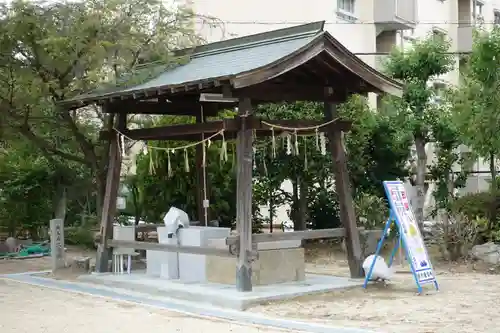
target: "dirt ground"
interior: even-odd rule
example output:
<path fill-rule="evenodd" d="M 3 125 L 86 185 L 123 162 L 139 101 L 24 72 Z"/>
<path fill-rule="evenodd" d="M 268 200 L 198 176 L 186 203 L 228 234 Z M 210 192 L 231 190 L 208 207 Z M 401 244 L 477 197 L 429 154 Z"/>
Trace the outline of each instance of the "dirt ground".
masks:
<path fill-rule="evenodd" d="M 298 298 L 291 301 L 272 303 L 247 310 L 281 318 L 305 320 L 338 326 L 347 326 L 372 329 L 390 333 L 436 333 L 477 332 L 500 333 L 500 327 L 493 322 L 500 310 L 500 276 L 483 267 L 463 264 L 445 264 L 434 261 L 441 291 L 435 292 L 430 285 L 425 288 L 425 294 L 417 297 L 415 285 L 407 267 L 399 267 L 395 279 L 387 287 L 371 285 L 366 291 L 360 288 Z M 192 330 L 199 332 L 244 332 L 276 332 L 262 328 L 246 328 L 232 323 L 190 318 L 166 311 L 152 310 L 131 304 L 66 293 L 0 280 L 0 298 L 7 321 L 0 321 L 0 328 L 6 332 L 15 329 L 19 333 L 20 314 L 24 323 L 33 323 L 26 326 L 26 332 L 43 328 L 49 331 L 73 331 L 80 327 L 90 328 L 100 332 L 131 332 L 137 330 L 137 324 L 153 332 L 165 329 L 165 317 L 177 333 Z M 307 272 L 337 275 L 349 275 L 344 254 L 328 250 L 308 252 Z M 36 259 L 0 261 L 0 274 L 45 270 L 50 267 L 49 257 Z M 109 321 L 109 327 L 100 328 L 92 320 L 83 324 L 86 318 L 92 318 L 94 314 L 98 317 L 106 316 L 117 318 Z M 68 257 L 82 254 L 69 248 Z M 58 278 L 71 278 L 70 272 Z M 133 318 L 148 317 L 147 321 Z"/>
<path fill-rule="evenodd" d="M 287 302 L 275 302 L 248 310 L 273 316 L 307 320 L 331 325 L 371 329 L 391 333 L 457 333 L 482 332 L 495 333 L 500 332 L 500 326 L 495 324 L 500 308 L 500 275 L 492 274 L 487 267 L 470 264 L 445 264 L 434 261 L 440 292 L 435 292 L 433 286 L 426 285 L 424 294 L 419 296 L 412 276 L 407 265 L 398 267 L 396 278 L 385 288 L 383 284 L 370 286 L 365 290 L 360 288 L 303 297 Z M 307 265 L 307 272 L 317 273 L 348 276 L 348 268 L 343 253 L 318 253 Z"/>
<path fill-rule="evenodd" d="M 29 333 L 37 332 L 80 333 L 94 332 L 99 333 L 134 333 L 142 331 L 152 333 L 176 332 L 181 333 L 220 333 L 224 332 L 241 333 L 278 333 L 287 331 L 251 326 L 244 326 L 229 322 L 194 317 L 168 311 L 155 309 L 129 303 L 112 301 L 101 298 L 42 288 L 0 279 L 0 301 L 2 305 L 2 313 L 0 321 L 0 331 L 4 332 Z"/>

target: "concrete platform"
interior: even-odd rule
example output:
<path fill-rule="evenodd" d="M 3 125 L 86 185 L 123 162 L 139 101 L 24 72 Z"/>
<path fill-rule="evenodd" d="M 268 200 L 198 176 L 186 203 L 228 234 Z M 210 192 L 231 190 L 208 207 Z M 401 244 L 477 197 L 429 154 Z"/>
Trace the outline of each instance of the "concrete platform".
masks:
<path fill-rule="evenodd" d="M 252 292 L 244 293 L 236 291 L 235 286 L 212 283 L 184 283 L 177 281 L 167 280 L 149 276 L 144 273 L 137 272 L 130 275 L 95 274 L 80 276 L 79 280 L 83 282 L 98 284 L 161 297 L 168 297 L 181 300 L 209 304 L 220 307 L 240 310 L 244 310 L 250 307 L 272 301 L 286 300 L 305 295 L 317 294 L 336 290 L 362 286 L 364 280 L 352 280 L 348 278 L 323 275 L 307 274 L 305 281 L 291 282 L 265 286 L 256 286 Z"/>

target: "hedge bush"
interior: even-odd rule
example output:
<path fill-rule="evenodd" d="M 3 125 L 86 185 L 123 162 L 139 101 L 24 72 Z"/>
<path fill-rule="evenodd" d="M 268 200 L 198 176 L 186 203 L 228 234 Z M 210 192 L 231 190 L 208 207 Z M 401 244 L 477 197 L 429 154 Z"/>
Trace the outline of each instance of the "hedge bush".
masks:
<path fill-rule="evenodd" d="M 496 205 L 497 215 L 500 218 L 499 202 L 500 204 L 500 195 L 493 196 L 490 192 L 480 192 L 478 193 L 473 193 L 465 195 L 455 200 L 452 205 L 452 210 L 456 213 L 460 213 L 469 219 L 472 220 L 476 219 L 477 217 L 487 219 L 489 219 L 493 203 Z"/>
<path fill-rule="evenodd" d="M 72 228 L 65 228 L 64 233 L 65 231 L 65 243 L 69 245 L 73 245 L 82 246 L 88 248 L 95 248 L 94 232 L 88 229 L 80 227 L 74 227 Z"/>
<path fill-rule="evenodd" d="M 486 220 L 490 220 L 493 204 L 496 208 L 496 221 L 493 222 L 490 229 L 485 225 L 480 228 L 478 238 L 479 243 L 482 243 L 490 241 L 496 242 L 500 242 L 500 225 L 499 221 L 500 217 L 500 192 L 496 195 L 492 195 L 491 192 L 480 192 L 478 193 L 469 194 L 455 200 L 452 205 L 452 209 L 455 214 L 461 214 L 471 221 L 479 219 Z"/>

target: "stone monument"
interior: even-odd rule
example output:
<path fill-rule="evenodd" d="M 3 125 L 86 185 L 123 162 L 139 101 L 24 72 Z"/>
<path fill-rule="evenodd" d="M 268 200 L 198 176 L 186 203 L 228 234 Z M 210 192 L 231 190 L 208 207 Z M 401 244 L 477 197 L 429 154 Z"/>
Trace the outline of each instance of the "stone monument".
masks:
<path fill-rule="evenodd" d="M 50 228 L 51 250 L 51 254 L 52 272 L 57 270 L 65 267 L 65 262 L 64 239 L 64 223 L 62 219 L 51 219 L 50 222 Z"/>

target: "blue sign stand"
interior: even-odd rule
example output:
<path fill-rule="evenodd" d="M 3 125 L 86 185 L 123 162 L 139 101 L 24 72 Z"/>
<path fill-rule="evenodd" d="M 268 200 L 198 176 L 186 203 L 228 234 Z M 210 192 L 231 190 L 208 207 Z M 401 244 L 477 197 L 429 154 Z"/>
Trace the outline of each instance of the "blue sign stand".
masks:
<path fill-rule="evenodd" d="M 366 276 L 363 287 L 366 289 L 369 281 L 371 279 L 377 256 L 379 255 L 385 240 L 393 223 L 395 223 L 398 234 L 398 241 L 395 245 L 388 262 L 388 266 L 391 267 L 395 256 L 400 246 L 402 246 L 418 289 L 418 293 L 421 294 L 423 290 L 422 285 L 430 283 L 434 284 L 436 290 L 439 290 L 438 283 L 434 275 L 431 264 L 429 259 L 421 261 L 418 265 L 408 246 L 408 232 L 401 221 L 402 213 L 409 210 L 410 218 L 413 218 L 413 213 L 407 201 L 406 193 L 402 182 L 398 181 L 390 182 L 385 180 L 384 185 L 385 190 L 390 206 L 390 214 L 383 231 L 381 238 L 378 243 L 374 259 Z M 425 255 L 427 258 L 427 252 L 424 247 Z"/>

